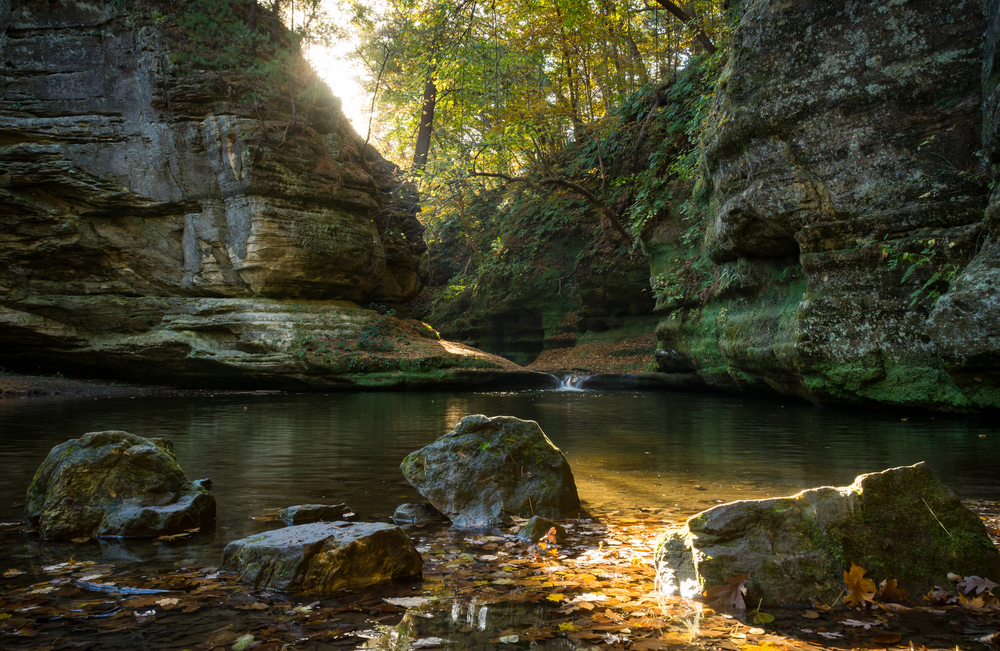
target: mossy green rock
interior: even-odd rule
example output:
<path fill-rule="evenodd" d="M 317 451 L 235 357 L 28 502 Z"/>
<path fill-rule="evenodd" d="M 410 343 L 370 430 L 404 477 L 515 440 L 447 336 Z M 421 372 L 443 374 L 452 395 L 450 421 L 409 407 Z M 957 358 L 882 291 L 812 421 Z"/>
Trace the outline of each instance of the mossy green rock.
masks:
<path fill-rule="evenodd" d="M 976 575 L 1000 581 L 1000 556 L 977 515 L 962 505 L 958 498 L 940 482 L 925 463 L 859 476 L 851 486 L 809 489 L 791 497 L 741 501 L 720 505 L 690 518 L 683 529 L 666 533 L 656 548 L 655 561 L 661 584 L 670 593 L 700 594 L 706 587 L 724 584 L 726 578 L 748 573 L 746 602 L 773 605 L 820 601 L 832 605 L 844 588 L 843 575 L 855 562 L 877 583 L 892 578 L 915 599 L 937 585 L 948 585 L 947 574 Z"/>
<path fill-rule="evenodd" d="M 229 543 L 223 551 L 222 569 L 238 573 L 241 582 L 254 586 L 309 593 L 326 593 L 342 590 L 350 590 L 393 581 L 417 580 L 422 576 L 423 561 L 410 540 L 400 528 L 384 523 L 352 523 L 339 521 L 314 523 L 290 527 L 255 535 Z"/>
<path fill-rule="evenodd" d="M 571 468 L 564 455 L 545 435 L 537 423 L 508 416 L 487 417 L 483 415 L 471 415 L 462 419 L 453 430 L 433 443 L 408 455 L 400 465 L 404 476 L 432 505 L 447 516 L 455 526 L 467 528 L 500 524 L 511 516 L 528 517 L 539 515 L 550 518 L 575 517 L 581 508 Z"/>
<path fill-rule="evenodd" d="M 702 171 L 691 206 L 702 218 L 706 233 L 697 266 L 704 278 L 698 292 L 658 306 L 664 317 L 657 358 L 662 372 L 685 373 L 709 386 L 730 391 L 778 393 L 820 404 L 887 404 L 959 411 L 1000 406 L 995 285 L 998 277 L 995 242 L 983 217 L 989 203 L 989 175 L 979 155 L 983 124 L 983 96 L 997 96 L 983 81 L 983 6 L 978 0 L 962 0 L 950 3 L 866 2 L 823 3 L 746 0 L 734 8 L 739 21 L 704 131 Z M 684 270 L 671 261 L 688 258 L 676 248 L 651 249 L 656 272 L 678 284 Z"/>
<path fill-rule="evenodd" d="M 64 539 L 98 537 L 142 537 L 174 534 L 213 523 L 216 515 L 216 501 L 200 483 L 189 481 L 176 461 L 171 442 L 164 439 L 149 439 L 121 431 L 90 432 L 53 448 L 36 473 L 27 491 L 25 519 L 38 527 L 43 539 Z"/>

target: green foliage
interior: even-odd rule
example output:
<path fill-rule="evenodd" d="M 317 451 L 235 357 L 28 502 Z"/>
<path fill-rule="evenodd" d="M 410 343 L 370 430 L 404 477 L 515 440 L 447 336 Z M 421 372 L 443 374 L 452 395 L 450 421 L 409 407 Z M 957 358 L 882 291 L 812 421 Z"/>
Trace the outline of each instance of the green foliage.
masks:
<path fill-rule="evenodd" d="M 948 288 L 951 283 L 968 263 L 968 259 L 950 255 L 957 243 L 946 238 L 923 238 L 918 241 L 921 249 L 917 251 L 902 250 L 898 243 L 883 243 L 879 245 L 882 258 L 890 269 L 901 268 L 905 270 L 900 280 L 901 285 L 907 283 L 916 271 L 931 272 L 922 284 L 911 292 L 909 307 L 913 307 L 922 298 L 935 302 Z"/>

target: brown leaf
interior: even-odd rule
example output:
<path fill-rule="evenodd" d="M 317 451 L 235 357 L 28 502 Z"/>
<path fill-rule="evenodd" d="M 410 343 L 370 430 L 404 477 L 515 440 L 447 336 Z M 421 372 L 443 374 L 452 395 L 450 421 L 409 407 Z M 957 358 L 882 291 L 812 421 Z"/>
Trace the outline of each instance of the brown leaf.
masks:
<path fill-rule="evenodd" d="M 975 590 L 977 594 L 981 594 L 985 591 L 994 589 L 998 584 L 988 579 L 982 578 L 978 576 L 968 576 L 958 583 L 958 588 L 964 590 L 966 594 L 968 594 Z"/>
<path fill-rule="evenodd" d="M 737 610 L 745 610 L 746 606 L 744 601 L 743 596 L 747 591 L 745 584 L 750 574 L 741 574 L 736 577 L 725 577 L 726 585 L 719 585 L 709 588 L 704 594 L 705 597 L 713 599 L 708 605 L 715 607 L 724 607 L 733 608 Z"/>
<path fill-rule="evenodd" d="M 866 571 L 852 562 L 852 564 L 850 572 L 844 572 L 844 580 L 847 586 L 848 595 L 845 598 L 845 602 L 852 607 L 862 606 L 868 603 L 873 603 L 873 598 L 876 592 L 876 585 L 872 580 L 864 578 Z"/>
<path fill-rule="evenodd" d="M 895 644 L 901 640 L 901 635 L 896 633 L 883 633 L 885 634 L 880 634 L 873 637 L 871 640 L 879 644 Z"/>
<path fill-rule="evenodd" d="M 908 594 L 900 588 L 898 588 L 896 579 L 885 579 L 879 586 L 880 597 L 883 602 L 891 602 L 900 603 L 908 600 Z"/>

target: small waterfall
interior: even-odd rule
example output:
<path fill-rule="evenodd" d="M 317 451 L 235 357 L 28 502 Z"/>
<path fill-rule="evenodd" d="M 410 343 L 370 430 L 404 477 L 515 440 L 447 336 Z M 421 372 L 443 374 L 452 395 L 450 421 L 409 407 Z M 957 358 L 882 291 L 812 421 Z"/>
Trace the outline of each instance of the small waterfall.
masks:
<path fill-rule="evenodd" d="M 591 376 L 572 373 L 563 373 L 558 375 L 553 374 L 559 381 L 559 386 L 554 390 L 561 391 L 585 391 L 584 385 L 586 380 Z"/>

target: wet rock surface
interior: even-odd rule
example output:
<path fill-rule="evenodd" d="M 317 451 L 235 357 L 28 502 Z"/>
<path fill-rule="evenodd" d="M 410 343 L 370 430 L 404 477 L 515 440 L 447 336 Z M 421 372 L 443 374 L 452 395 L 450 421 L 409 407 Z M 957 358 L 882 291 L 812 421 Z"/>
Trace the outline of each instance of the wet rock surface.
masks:
<path fill-rule="evenodd" d="M 568 535 L 565 528 L 552 520 L 538 516 L 532 516 L 517 533 L 518 539 L 527 544 L 532 544 L 537 542 L 548 535 L 549 531 L 553 529 L 555 530 L 554 538 L 557 543 L 564 543 Z"/>
<path fill-rule="evenodd" d="M 671 593 L 700 594 L 706 587 L 726 584 L 726 578 L 748 573 L 746 603 L 762 601 L 765 605 L 808 604 L 813 600 L 832 605 L 844 588 L 843 575 L 855 562 L 877 583 L 891 578 L 912 595 L 923 595 L 936 585 L 949 586 L 948 574 L 974 575 L 1000 581 L 1000 556 L 976 513 L 965 507 L 953 493 L 939 482 L 925 463 L 859 476 L 851 486 L 814 488 L 785 498 L 739 501 L 721 505 L 689 518 L 684 528 L 667 533 L 657 545 L 655 561 L 661 584 Z"/>
<path fill-rule="evenodd" d="M 229 543 L 223 552 L 222 569 L 238 573 L 240 582 L 254 586 L 309 593 L 327 593 L 342 590 L 352 590 L 388 582 L 418 580 L 422 574 L 423 561 L 406 534 L 397 527 L 382 523 L 319 522 L 285 528 L 252 536 Z"/>
<path fill-rule="evenodd" d="M 458 527 L 479 527 L 500 524 L 512 516 L 525 517 L 540 515 L 552 518 L 576 517 L 581 507 L 571 469 L 564 455 L 545 435 L 537 423 L 508 416 L 487 417 L 473 414 L 462 419 L 452 431 L 431 444 L 408 455 L 401 465 L 404 476 L 433 506 L 443 513 Z"/>
<path fill-rule="evenodd" d="M 345 504 L 332 505 L 312 504 L 291 506 L 281 511 L 279 516 L 286 526 L 292 526 L 324 521 L 343 521 L 355 515 L 352 509 Z"/>
<path fill-rule="evenodd" d="M 55 447 L 39 468 L 27 491 L 25 519 L 38 527 L 40 536 L 45 539 L 66 539 L 100 537 L 145 537 L 176 534 L 213 524 L 216 516 L 216 499 L 207 491 L 208 480 L 189 481 L 177 463 L 172 444 L 164 439 L 148 439 L 122 431 L 90 432 Z"/>
<path fill-rule="evenodd" d="M 392 519 L 395 523 L 400 525 L 407 524 L 419 524 L 436 521 L 447 520 L 447 517 L 430 504 L 416 503 L 407 503 L 398 506 L 393 514 Z"/>

